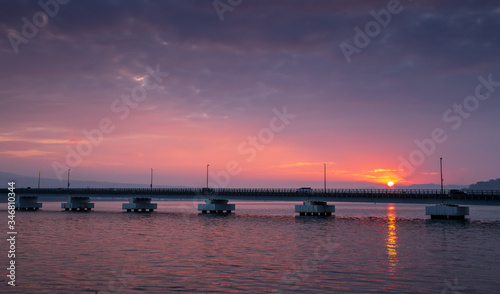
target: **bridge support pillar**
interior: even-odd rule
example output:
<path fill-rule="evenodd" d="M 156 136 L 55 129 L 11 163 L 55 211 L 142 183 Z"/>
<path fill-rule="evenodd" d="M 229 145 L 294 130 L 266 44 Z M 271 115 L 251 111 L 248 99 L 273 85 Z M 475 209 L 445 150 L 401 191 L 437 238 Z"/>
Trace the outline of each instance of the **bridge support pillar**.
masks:
<path fill-rule="evenodd" d="M 61 208 L 63 208 L 68 211 L 69 210 L 75 211 L 78 210 L 82 211 L 86 210 L 90 211 L 94 207 L 94 203 L 90 203 L 89 201 L 90 201 L 89 197 L 85 196 L 69 196 L 68 199 L 67 203 L 61 203 Z"/>
<path fill-rule="evenodd" d="M 203 213 L 222 213 L 226 212 L 227 213 L 231 213 L 231 211 L 235 210 L 235 204 L 228 204 L 228 200 L 222 199 L 207 199 L 209 200 L 205 200 L 205 204 L 199 204 L 198 207 L 198 211 L 200 211 Z"/>
<path fill-rule="evenodd" d="M 152 198 L 148 197 L 132 197 L 129 199 L 129 203 L 123 203 L 122 205 L 122 209 L 127 210 L 127 212 L 134 211 L 140 211 L 145 212 L 147 211 L 151 212 L 158 208 L 156 203 L 151 203 Z"/>
<path fill-rule="evenodd" d="M 302 216 L 331 216 L 335 211 L 335 205 L 327 205 L 327 202 L 321 201 L 307 201 L 300 205 L 295 205 L 295 212 Z"/>
<path fill-rule="evenodd" d="M 17 196 L 15 202 L 15 209 L 18 210 L 37 210 L 42 207 L 42 203 L 38 203 L 37 200 L 38 200 L 38 196 Z"/>
<path fill-rule="evenodd" d="M 426 206 L 426 215 L 430 215 L 432 220 L 433 219 L 465 219 L 465 215 L 469 215 L 469 207 L 461 206 L 450 204 L 442 204 L 434 206 Z"/>

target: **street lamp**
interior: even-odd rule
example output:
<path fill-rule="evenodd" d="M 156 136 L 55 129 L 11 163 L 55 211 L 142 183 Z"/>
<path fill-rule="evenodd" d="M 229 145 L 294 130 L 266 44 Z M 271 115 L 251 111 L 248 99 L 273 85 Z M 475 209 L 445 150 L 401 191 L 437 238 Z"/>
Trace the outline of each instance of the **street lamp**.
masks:
<path fill-rule="evenodd" d="M 70 188 L 70 170 L 72 169 L 68 169 L 68 173 L 67 186 L 68 191 Z"/>
<path fill-rule="evenodd" d="M 40 170 L 38 173 L 38 190 L 40 187 Z"/>
<path fill-rule="evenodd" d="M 207 164 L 207 170 L 206 179 L 206 183 L 207 191 L 209 187 L 208 182 L 209 167 L 209 164 Z"/>
<path fill-rule="evenodd" d="M 151 168 L 151 180 L 150 184 L 151 194 L 152 196 L 153 190 L 153 168 Z"/>
<path fill-rule="evenodd" d="M 441 194 L 444 194 L 443 183 L 444 180 L 443 179 L 442 161 L 443 158 L 440 158 L 440 166 L 441 182 Z"/>
<path fill-rule="evenodd" d="M 326 164 L 324 164 L 324 191 L 325 195 L 327 191 L 326 188 Z"/>

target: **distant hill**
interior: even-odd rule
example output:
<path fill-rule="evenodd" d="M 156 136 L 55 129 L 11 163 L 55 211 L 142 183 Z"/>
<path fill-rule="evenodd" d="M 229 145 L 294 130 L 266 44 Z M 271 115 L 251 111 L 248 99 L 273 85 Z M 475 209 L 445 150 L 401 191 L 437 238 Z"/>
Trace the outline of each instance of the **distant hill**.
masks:
<path fill-rule="evenodd" d="M 498 179 L 493 179 L 486 182 L 482 181 L 470 185 L 469 188 L 471 190 L 500 190 L 500 178 L 496 178 Z"/>
<path fill-rule="evenodd" d="M 123 183 L 102 182 L 98 181 L 86 181 L 70 180 L 71 188 L 88 188 L 86 187 L 95 188 L 149 188 L 149 185 L 145 184 Z M 30 177 L 22 176 L 16 174 L 10 173 L 0 172 L 0 187 L 7 188 L 7 183 L 10 181 L 16 181 L 16 188 L 27 188 L 25 187 L 38 188 L 38 178 L 34 177 Z M 41 178 L 41 188 L 66 188 L 68 182 L 64 181 L 60 181 L 56 179 Z M 182 186 L 154 185 L 155 188 L 177 188 Z"/>

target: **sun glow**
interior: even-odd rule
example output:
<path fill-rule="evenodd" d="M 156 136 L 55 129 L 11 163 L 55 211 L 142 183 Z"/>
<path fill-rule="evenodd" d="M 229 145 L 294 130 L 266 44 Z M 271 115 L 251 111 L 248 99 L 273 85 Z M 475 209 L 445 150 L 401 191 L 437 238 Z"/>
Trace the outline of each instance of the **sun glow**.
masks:
<path fill-rule="evenodd" d="M 390 187 L 394 186 L 394 182 L 393 181 L 389 181 L 387 184 L 389 188 Z"/>

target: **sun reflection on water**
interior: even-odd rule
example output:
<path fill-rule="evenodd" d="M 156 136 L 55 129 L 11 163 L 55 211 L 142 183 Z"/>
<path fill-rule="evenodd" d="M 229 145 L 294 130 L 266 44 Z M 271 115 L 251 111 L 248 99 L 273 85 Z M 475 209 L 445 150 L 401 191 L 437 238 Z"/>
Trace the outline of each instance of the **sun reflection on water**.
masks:
<path fill-rule="evenodd" d="M 387 234 L 386 243 L 388 259 L 389 263 L 388 264 L 388 271 L 392 274 L 396 272 L 398 263 L 397 249 L 398 247 L 397 243 L 397 239 L 396 216 L 394 204 L 390 204 L 388 208 L 388 214 L 387 212 L 388 220 L 388 230 Z"/>

